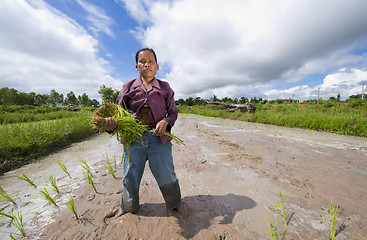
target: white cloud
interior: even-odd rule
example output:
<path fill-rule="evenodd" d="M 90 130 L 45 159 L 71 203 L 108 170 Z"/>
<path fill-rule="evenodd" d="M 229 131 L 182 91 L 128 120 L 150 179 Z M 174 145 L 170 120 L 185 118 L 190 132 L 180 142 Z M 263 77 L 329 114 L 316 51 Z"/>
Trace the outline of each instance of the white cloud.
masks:
<path fill-rule="evenodd" d="M 332 73 L 343 67 L 360 69 L 367 64 L 366 55 L 354 55 L 354 50 L 360 48 L 366 50 L 367 42 L 367 2 L 363 0 L 343 0 L 339 1 L 329 0 L 320 1 L 316 0 L 305 1 L 287 0 L 278 1 L 256 0 L 243 1 L 235 0 L 217 0 L 141 1 L 121 0 L 132 17 L 141 23 L 140 28 L 135 29 L 137 38 L 146 46 L 153 47 L 157 52 L 159 63 L 167 66 L 169 70 L 165 76 L 176 92 L 177 97 L 199 96 L 210 97 L 216 92 L 233 97 L 247 96 L 267 97 L 274 82 L 297 82 L 307 75 L 318 73 L 325 74 Z M 353 89 L 342 89 L 345 94 Z M 273 95 L 275 99 L 281 97 Z"/>
<path fill-rule="evenodd" d="M 341 96 L 341 99 L 346 99 L 352 95 L 361 94 L 362 90 L 362 84 L 367 85 L 367 69 L 351 69 L 343 68 L 335 73 L 327 75 L 323 80 L 321 84 L 314 87 L 310 87 L 306 85 L 294 87 L 289 89 L 283 90 L 272 90 L 265 92 L 266 97 L 272 99 L 278 98 L 281 99 L 297 99 L 301 100 L 312 99 L 317 99 L 319 95 L 319 97 L 326 100 L 332 97 L 336 97 L 340 92 Z"/>
<path fill-rule="evenodd" d="M 89 3 L 83 0 L 76 0 L 79 5 L 88 13 L 87 19 L 92 24 L 89 27 L 93 32 L 96 36 L 101 31 L 108 35 L 115 38 L 114 34 L 111 29 L 111 24 L 113 24 L 113 20 L 107 15 L 103 9 Z"/>
<path fill-rule="evenodd" d="M 42 1 L 2 0 L 0 4 L 0 87 L 14 88 L 22 92 L 49 93 L 52 88 L 65 95 L 72 90 L 77 96 L 85 92 L 91 98 L 100 98 L 98 91 L 100 85 L 104 84 L 117 89 L 121 88 L 121 82 L 111 77 L 108 69 L 110 64 L 105 60 L 98 57 L 98 42 L 79 25 L 60 12 L 50 7 Z"/>

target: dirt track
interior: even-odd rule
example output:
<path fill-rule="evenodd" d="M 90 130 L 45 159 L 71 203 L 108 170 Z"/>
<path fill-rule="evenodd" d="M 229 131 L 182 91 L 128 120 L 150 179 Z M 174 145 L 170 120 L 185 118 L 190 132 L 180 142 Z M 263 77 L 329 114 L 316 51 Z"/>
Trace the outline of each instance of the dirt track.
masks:
<path fill-rule="evenodd" d="M 30 239 L 224 239 L 270 239 L 264 216 L 273 224 L 277 224 L 278 233 L 287 232 L 285 239 L 328 239 L 330 232 L 329 222 L 321 219 L 328 216 L 328 204 L 331 198 L 339 207 L 340 214 L 337 223 L 340 232 L 335 239 L 356 239 L 351 236 L 367 237 L 367 172 L 367 139 L 256 124 L 197 116 L 180 116 L 172 132 L 185 140 L 186 146 L 174 145 L 174 159 L 183 197 L 183 207 L 179 213 L 167 211 L 158 187 L 147 166 L 141 185 L 140 198 L 141 208 L 138 214 L 134 215 L 129 213 L 121 216 L 119 206 L 122 188 L 122 164 L 118 164 L 117 181 L 104 168 L 105 162 L 101 153 L 107 151 L 109 156 L 121 157 L 121 147 L 116 140 L 103 135 L 91 139 L 87 142 L 75 144 L 68 152 L 78 152 L 81 157 L 89 156 L 86 160 L 91 166 L 97 189 L 99 193 L 95 194 L 90 186 L 82 178 L 80 169 L 73 169 L 73 180 L 68 179 L 64 174 L 55 168 L 56 161 L 49 165 L 59 182 L 66 182 L 74 181 L 73 185 L 65 186 L 63 193 L 56 195 L 59 209 L 48 204 L 37 210 L 39 216 L 32 218 L 32 224 L 24 224 Z M 280 191 L 282 193 L 289 222 L 287 229 L 283 224 L 281 215 L 271 211 L 271 205 L 278 204 Z M 77 222 L 70 210 L 65 207 L 66 200 L 70 195 L 74 196 L 80 218 Z M 32 206 L 31 197 L 24 197 L 24 206 Z M 53 157 L 62 162 L 61 152 Z M 14 175 L 20 174 L 22 170 L 17 170 Z M 345 229 L 339 227 L 349 224 Z M 6 178 L 11 178 L 11 172 Z"/>

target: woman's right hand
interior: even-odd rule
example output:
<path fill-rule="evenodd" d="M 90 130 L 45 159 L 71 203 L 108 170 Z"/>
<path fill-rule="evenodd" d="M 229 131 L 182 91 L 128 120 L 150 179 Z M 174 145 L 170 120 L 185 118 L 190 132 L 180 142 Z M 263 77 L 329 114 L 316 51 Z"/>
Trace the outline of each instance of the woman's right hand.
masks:
<path fill-rule="evenodd" d="M 107 117 L 109 118 L 105 118 L 104 129 L 106 131 L 111 131 L 115 130 L 118 124 L 117 120 L 112 117 Z"/>

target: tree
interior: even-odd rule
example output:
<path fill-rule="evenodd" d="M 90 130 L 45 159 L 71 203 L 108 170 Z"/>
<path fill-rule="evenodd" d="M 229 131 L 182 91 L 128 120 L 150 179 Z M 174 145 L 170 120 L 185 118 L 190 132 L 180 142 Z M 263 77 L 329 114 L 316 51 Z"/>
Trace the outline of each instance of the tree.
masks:
<path fill-rule="evenodd" d="M 86 93 L 83 93 L 80 97 L 80 95 L 78 96 L 79 104 L 84 107 L 89 106 L 91 106 L 91 101 Z"/>
<path fill-rule="evenodd" d="M 35 105 L 38 106 L 47 105 L 48 99 L 49 98 L 48 94 L 37 94 L 35 97 Z"/>
<path fill-rule="evenodd" d="M 52 89 L 49 94 L 49 97 L 47 101 L 49 105 L 52 105 L 50 106 L 54 107 L 62 105 L 62 104 L 64 100 L 63 94 L 59 94 L 56 90 Z"/>
<path fill-rule="evenodd" d="M 77 98 L 73 92 L 71 90 L 67 95 L 67 96 L 64 102 L 66 106 L 67 105 L 78 106 L 79 102 Z"/>
<path fill-rule="evenodd" d="M 99 107 L 100 106 L 99 102 L 95 99 L 91 100 L 91 106 L 94 107 Z"/>
<path fill-rule="evenodd" d="M 105 102 L 115 102 L 116 99 L 119 93 L 119 91 L 115 90 L 111 89 L 113 88 L 108 88 L 104 85 L 102 85 L 101 87 L 100 85 L 100 90 L 98 92 L 102 97 L 102 101 Z"/>

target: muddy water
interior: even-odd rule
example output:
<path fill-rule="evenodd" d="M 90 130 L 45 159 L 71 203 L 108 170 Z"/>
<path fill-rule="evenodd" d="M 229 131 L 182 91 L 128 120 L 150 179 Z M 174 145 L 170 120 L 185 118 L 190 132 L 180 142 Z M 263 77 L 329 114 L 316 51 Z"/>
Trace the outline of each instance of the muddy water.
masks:
<path fill-rule="evenodd" d="M 96 163 L 105 159 L 106 154 L 113 162 L 113 156 L 120 161 L 122 154 L 122 146 L 115 138 L 111 138 L 106 134 L 96 135 L 73 145 L 65 149 L 46 157 L 40 161 L 24 166 L 23 167 L 7 173 L 0 177 L 0 186 L 18 203 L 16 207 L 6 202 L 0 203 L 0 207 L 6 212 L 10 212 L 13 207 L 15 216 L 21 210 L 23 218 L 23 222 L 26 229 L 33 228 L 32 218 L 42 215 L 42 221 L 47 224 L 53 221 L 51 215 L 60 209 L 60 207 L 56 207 L 43 198 L 39 191 L 45 188 L 56 201 L 59 206 L 66 206 L 68 200 L 65 194 L 57 194 L 51 189 L 50 178 L 51 176 L 55 178 L 61 192 L 69 193 L 80 185 L 86 182 L 82 172 L 81 161 L 86 161 L 91 168 Z M 13 226 L 9 226 L 7 223 L 3 223 L 0 228 L 0 239 L 9 239 L 10 233 L 16 233 L 17 229 Z M 24 174 L 38 186 L 36 188 L 17 177 Z M 65 165 L 72 178 L 71 180 L 63 171 L 58 164 L 58 161 Z M 8 220 L 3 217 L 4 220 Z"/>
<path fill-rule="evenodd" d="M 248 230 L 257 232 L 262 236 L 267 236 L 267 228 L 264 222 L 264 215 L 269 215 L 269 204 L 277 204 L 279 191 L 288 196 L 292 195 L 297 199 L 297 192 L 281 183 L 287 183 L 288 178 L 292 173 L 292 165 L 287 165 L 287 175 L 280 172 L 263 176 L 258 173 L 274 171 L 266 168 L 266 164 L 278 161 L 280 167 L 288 164 L 287 159 L 291 159 L 291 163 L 299 159 L 299 164 L 312 160 L 299 155 L 305 151 L 305 156 L 329 157 L 335 161 L 354 161 L 358 168 L 347 168 L 355 173 L 366 176 L 367 139 L 352 137 L 265 125 L 196 116 L 179 118 L 173 133 L 183 138 L 187 146 L 174 146 L 174 156 L 177 175 L 179 179 L 183 198 L 201 195 L 212 195 L 220 204 L 226 217 L 217 216 L 218 220 L 233 224 L 237 230 L 245 234 Z M 25 229 L 32 229 L 35 223 L 31 221 L 37 217 L 39 224 L 40 218 L 45 226 L 55 220 L 51 217 L 62 208 L 66 208 L 68 194 L 55 194 L 50 187 L 50 176 L 55 177 L 59 186 L 63 186 L 60 191 L 71 193 L 82 184 L 86 184 L 82 173 L 81 160 L 85 160 L 92 168 L 94 164 L 104 161 L 106 153 L 112 160 L 114 156 L 119 160 L 122 154 L 122 145 L 112 138 L 105 134 L 94 136 L 82 142 L 77 143 L 66 149 L 51 155 L 36 163 L 28 165 L 6 174 L 0 178 L 0 184 L 7 193 L 11 194 L 18 204 L 13 212 L 22 211 Z M 54 197 L 60 207 L 55 207 L 42 198 L 39 193 L 45 186 Z M 18 230 L 3 223 L 0 227 L 0 239 L 10 239 L 9 234 Z M 17 177 L 23 173 L 37 184 L 37 189 Z M 65 165 L 73 178 L 72 182 L 56 163 L 60 161 Z M 155 181 L 148 169 L 143 177 L 142 183 Z M 7 212 L 11 211 L 12 205 L 2 201 L 0 207 Z M 319 224 L 317 229 L 327 229 L 326 225 Z M 305 179 L 317 178 L 305 175 Z M 320 194 L 315 191 L 308 190 L 313 194 Z M 310 215 L 304 215 L 312 222 Z M 333 164 L 334 167 L 342 164 Z M 316 186 L 317 190 L 323 188 Z M 302 228 L 298 228 L 301 234 Z"/>

